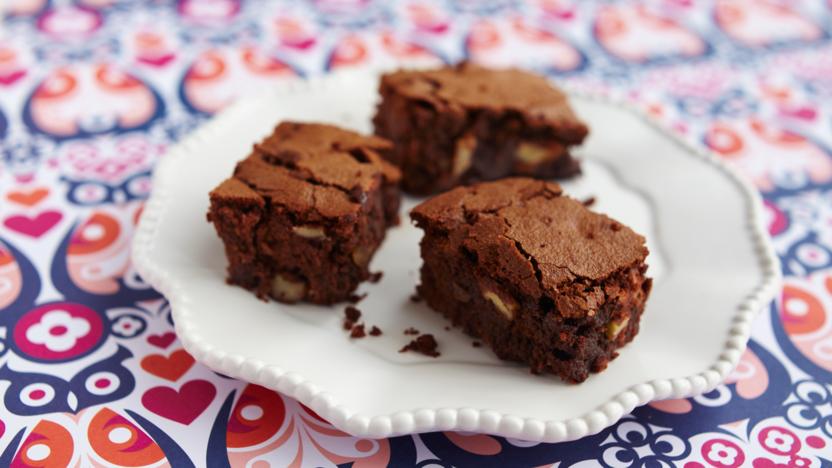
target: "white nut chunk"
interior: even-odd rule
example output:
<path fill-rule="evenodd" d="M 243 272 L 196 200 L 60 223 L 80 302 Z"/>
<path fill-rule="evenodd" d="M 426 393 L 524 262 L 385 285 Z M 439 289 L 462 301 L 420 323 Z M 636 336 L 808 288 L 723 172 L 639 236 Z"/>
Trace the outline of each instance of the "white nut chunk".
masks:
<path fill-rule="evenodd" d="M 296 302 L 302 300 L 306 292 L 306 284 L 303 282 L 290 279 L 280 274 L 276 274 L 272 280 L 271 291 L 273 296 L 278 299 L 287 302 Z"/>
<path fill-rule="evenodd" d="M 559 153 L 559 148 L 556 146 L 543 146 L 538 144 L 527 142 L 521 142 L 516 149 L 516 158 L 520 161 L 528 165 L 534 166 L 543 162 L 554 159 Z"/>
<path fill-rule="evenodd" d="M 476 137 L 472 134 L 467 134 L 457 140 L 455 151 L 453 158 L 452 173 L 455 176 L 459 176 L 465 172 L 471 167 L 473 155 L 476 145 Z"/>
<path fill-rule="evenodd" d="M 513 320 L 518 305 L 513 301 L 509 299 L 505 300 L 496 293 L 488 290 L 483 293 L 483 297 L 492 303 L 499 312 L 506 316 L 509 320 Z"/>
<path fill-rule="evenodd" d="M 606 335 L 609 340 L 615 340 L 621 332 L 627 326 L 629 321 L 629 317 L 625 317 L 624 319 L 616 322 L 612 322 L 608 324 L 607 329 Z"/>
<path fill-rule="evenodd" d="M 322 227 L 318 226 L 310 225 L 301 225 L 299 226 L 294 226 L 292 229 L 295 234 L 301 237 L 309 239 L 321 239 L 327 237 Z"/>
<path fill-rule="evenodd" d="M 352 253 L 352 258 L 354 263 L 358 266 L 363 267 L 368 264 L 373 252 L 369 247 L 361 246 L 355 249 Z"/>

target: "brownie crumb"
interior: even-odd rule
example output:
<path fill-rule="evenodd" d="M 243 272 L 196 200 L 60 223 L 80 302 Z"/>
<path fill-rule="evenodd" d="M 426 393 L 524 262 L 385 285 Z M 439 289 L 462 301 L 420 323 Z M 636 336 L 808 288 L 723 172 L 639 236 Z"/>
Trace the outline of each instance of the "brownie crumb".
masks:
<path fill-rule="evenodd" d="M 363 324 L 358 324 L 353 327 L 351 332 L 350 335 L 351 338 L 362 338 L 366 336 L 365 330 Z"/>
<path fill-rule="evenodd" d="M 413 351 L 427 356 L 436 358 L 441 355 L 437 350 L 438 344 L 432 334 L 422 334 L 398 351 L 401 353 L 408 351 Z"/>
<path fill-rule="evenodd" d="M 380 329 L 376 326 L 372 326 L 372 327 L 369 333 L 372 336 L 378 336 L 382 335 L 382 330 Z"/>
<path fill-rule="evenodd" d="M 353 322 L 357 322 L 361 316 L 361 311 L 357 308 L 353 306 L 347 306 L 345 309 L 345 315 L 347 319 Z"/>
<path fill-rule="evenodd" d="M 378 272 L 371 273 L 368 280 L 372 283 L 377 283 L 381 280 L 383 276 L 383 272 L 380 271 Z"/>
<path fill-rule="evenodd" d="M 404 329 L 404 334 L 407 335 L 417 335 L 420 333 L 418 329 L 413 328 L 415 327 L 410 327 L 405 330 Z"/>
<path fill-rule="evenodd" d="M 363 293 L 365 294 L 351 294 L 348 299 L 349 303 L 355 304 L 360 302 L 367 297 L 367 293 Z"/>
<path fill-rule="evenodd" d="M 590 207 L 596 203 L 596 197 L 592 196 L 591 196 L 582 201 L 582 204 L 586 207 Z"/>
<path fill-rule="evenodd" d="M 421 302 L 422 298 L 416 293 L 415 293 L 410 296 L 410 301 L 414 303 L 418 303 Z"/>
<path fill-rule="evenodd" d="M 355 323 L 354 321 L 347 319 L 345 319 L 343 323 L 343 329 L 348 331 L 351 330 Z"/>
<path fill-rule="evenodd" d="M 622 229 L 622 225 L 617 222 L 612 222 L 610 226 L 611 229 L 616 232 L 621 230 Z"/>
<path fill-rule="evenodd" d="M 473 347 L 478 348 L 482 346 L 481 342 L 477 341 L 473 341 L 472 344 Z"/>
<path fill-rule="evenodd" d="M 450 326 L 445 326 L 444 329 L 445 331 L 449 331 L 451 330 Z"/>

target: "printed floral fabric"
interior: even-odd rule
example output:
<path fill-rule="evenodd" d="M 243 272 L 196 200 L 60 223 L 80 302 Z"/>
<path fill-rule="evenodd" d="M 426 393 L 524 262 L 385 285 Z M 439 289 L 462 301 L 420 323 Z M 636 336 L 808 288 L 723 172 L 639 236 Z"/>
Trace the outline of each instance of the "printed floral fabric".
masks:
<path fill-rule="evenodd" d="M 0 466 L 382 466 L 563 466 L 804 467 L 832 466 L 832 102 L 832 0 L 647 0 L 643 1 L 511 0 L 315 0 L 299 1 L 179 0 L 6 0 L 0 43 L 0 445 Z M 375 67 L 404 60 L 435 64 L 463 60 L 530 68 L 581 89 L 624 96 L 694 144 L 717 153 L 753 182 L 765 199 L 765 216 L 786 276 L 782 295 L 758 317 L 749 347 L 730 379 L 705 396 L 647 404 L 597 435 L 564 444 L 539 444 L 478 434 L 441 432 L 377 440 L 357 439 L 337 430 L 303 405 L 271 391 L 221 376 L 194 362 L 175 338 L 168 303 L 138 276 L 130 263 L 129 242 L 151 187 L 153 166 L 170 146 L 238 96 L 295 77 L 313 76 L 344 68 Z"/>

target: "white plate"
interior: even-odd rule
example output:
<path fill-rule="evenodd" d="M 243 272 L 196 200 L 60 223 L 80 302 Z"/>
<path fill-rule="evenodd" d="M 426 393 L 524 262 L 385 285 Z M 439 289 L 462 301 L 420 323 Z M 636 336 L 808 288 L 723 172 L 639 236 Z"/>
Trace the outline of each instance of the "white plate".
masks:
<path fill-rule="evenodd" d="M 351 341 L 341 326 L 344 307 L 290 306 L 259 301 L 250 292 L 224 284 L 226 262 L 219 238 L 205 220 L 209 191 L 231 173 L 235 163 L 281 119 L 327 121 L 368 132 L 376 98 L 377 75 L 364 72 L 293 82 L 254 99 L 239 101 L 166 155 L 157 168 L 152 196 L 147 204 L 134 240 L 134 261 L 141 274 L 170 300 L 179 339 L 194 357 L 216 371 L 272 388 L 303 402 L 340 429 L 358 436 L 379 438 L 405 433 L 452 429 L 484 432 L 534 441 L 554 442 L 574 439 L 600 431 L 637 406 L 653 400 L 694 395 L 713 388 L 730 373 L 744 350 L 754 314 L 771 300 L 779 282 L 779 266 L 762 225 L 759 196 L 715 158 L 685 145 L 636 112 L 601 100 L 572 95 L 572 104 L 593 130 L 583 148 L 585 175 L 563 186 L 576 197 L 596 196 L 597 208 L 646 235 L 651 252 L 649 273 L 656 279 L 639 334 L 605 370 L 579 385 L 567 385 L 552 377 L 531 375 L 523 367 L 500 361 L 486 348 L 473 348 L 471 338 L 456 330 L 446 332 L 442 316 L 408 300 L 418 280 L 420 231 L 408 222 L 407 212 L 418 200 L 405 198 L 401 225 L 392 230 L 370 266 L 385 273 L 381 282 L 359 288 L 370 295 L 359 304 L 368 325 L 379 325 L 385 335 Z M 436 336 L 443 356 L 437 359 L 396 351 L 410 339 L 401 332 L 411 326 Z"/>

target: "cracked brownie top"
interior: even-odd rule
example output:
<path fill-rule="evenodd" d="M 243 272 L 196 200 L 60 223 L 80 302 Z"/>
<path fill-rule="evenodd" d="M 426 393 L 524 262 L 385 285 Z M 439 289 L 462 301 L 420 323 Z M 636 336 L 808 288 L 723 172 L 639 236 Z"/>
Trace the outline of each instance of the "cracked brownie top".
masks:
<path fill-rule="evenodd" d="M 427 231 L 444 235 L 492 276 L 514 284 L 525 294 L 537 297 L 565 292 L 561 286 L 565 282 L 577 282 L 589 287 L 618 271 L 644 261 L 648 252 L 644 238 L 627 227 L 604 215 L 590 211 L 580 202 L 563 195 L 559 185 L 529 178 L 510 178 L 499 181 L 457 188 L 428 200 L 412 210 L 411 215 L 418 225 Z"/>
<path fill-rule="evenodd" d="M 391 144 L 382 138 L 364 135 L 323 124 L 284 122 L 277 126 L 273 134 L 254 147 L 251 154 L 237 165 L 233 177 L 224 182 L 213 191 L 214 195 L 238 198 L 268 199 L 270 203 L 284 206 L 291 211 L 311 211 L 323 218 L 334 218 L 357 213 L 367 198 L 367 193 L 386 185 L 396 185 L 401 177 L 398 169 L 383 159 L 380 153 L 390 150 Z"/>

